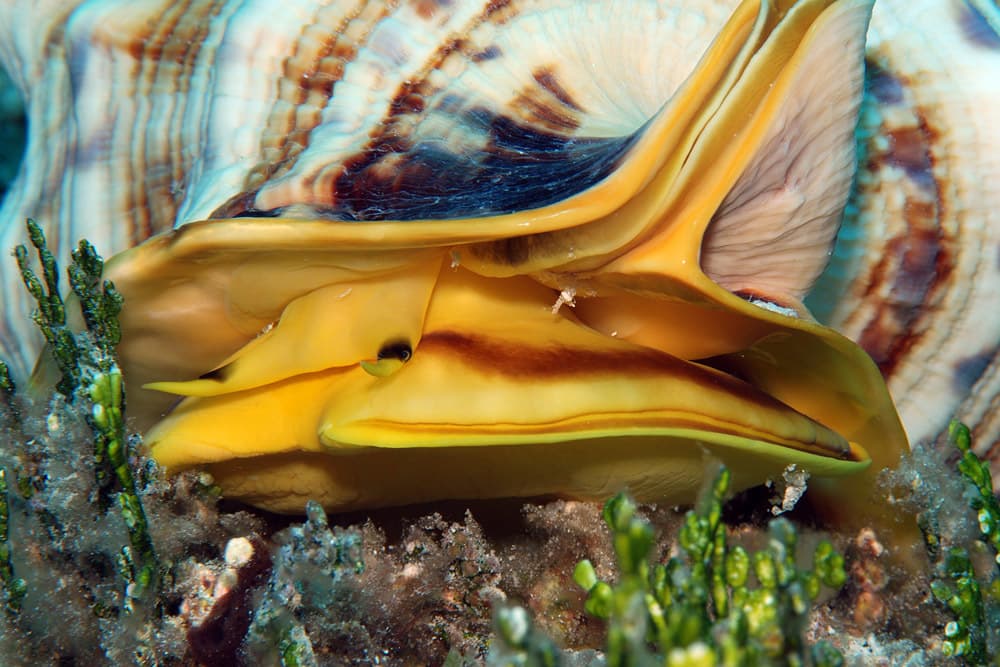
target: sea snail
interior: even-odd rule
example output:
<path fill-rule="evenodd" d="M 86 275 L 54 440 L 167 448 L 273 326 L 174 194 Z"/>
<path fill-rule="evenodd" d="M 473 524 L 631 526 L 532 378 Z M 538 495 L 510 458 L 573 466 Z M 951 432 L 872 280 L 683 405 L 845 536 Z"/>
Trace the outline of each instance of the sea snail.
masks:
<path fill-rule="evenodd" d="M 802 300 L 828 262 L 856 170 L 855 128 L 864 85 L 865 38 L 873 3 L 860 0 L 664 1 L 316 2 L 51 2 L 33 17 L 30 31 L 2 35 L 0 55 L 28 100 L 29 156 L 1 214 L 4 247 L 13 245 L 28 214 L 44 222 L 61 253 L 81 235 L 114 254 L 105 271 L 126 297 L 120 351 L 134 424 L 145 430 L 151 455 L 171 471 L 200 466 L 212 473 L 227 495 L 276 511 L 298 512 L 311 497 L 335 511 L 452 498 L 548 495 L 600 498 L 626 487 L 641 500 L 675 502 L 693 499 L 711 459 L 729 464 L 738 487 L 761 483 L 794 462 L 817 477 L 817 490 L 848 512 L 864 508 L 875 470 L 897 462 L 908 441 L 878 368 L 857 344 L 813 319 Z M 37 351 L 13 267 L 3 264 L 2 350 L 26 375 Z M 26 3 L 8 2 L 0 7 L 2 26 Z"/>

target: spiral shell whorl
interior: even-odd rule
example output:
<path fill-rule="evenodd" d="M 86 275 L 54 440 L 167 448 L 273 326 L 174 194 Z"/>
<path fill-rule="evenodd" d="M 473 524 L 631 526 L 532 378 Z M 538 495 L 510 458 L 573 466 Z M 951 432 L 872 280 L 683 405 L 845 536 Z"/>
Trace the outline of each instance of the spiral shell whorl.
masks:
<path fill-rule="evenodd" d="M 859 128 L 861 162 L 855 192 L 830 269 L 810 300 L 818 316 L 860 343 L 881 367 L 912 442 L 937 440 L 953 416 L 972 425 L 981 455 L 1000 457 L 1000 200 L 1000 136 L 995 125 L 1000 103 L 1000 38 L 976 10 L 963 2 L 906 3 L 878 1 L 868 40 L 869 89 Z"/>

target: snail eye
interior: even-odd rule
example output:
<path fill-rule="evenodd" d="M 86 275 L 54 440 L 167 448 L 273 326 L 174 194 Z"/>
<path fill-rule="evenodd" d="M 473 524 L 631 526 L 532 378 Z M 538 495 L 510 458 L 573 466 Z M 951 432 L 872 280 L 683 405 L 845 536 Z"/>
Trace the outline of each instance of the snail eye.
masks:
<path fill-rule="evenodd" d="M 391 359 L 396 359 L 403 362 L 408 361 L 412 355 L 412 347 L 407 341 L 393 341 L 385 344 L 381 347 L 377 355 L 378 360 Z"/>
<path fill-rule="evenodd" d="M 377 377 L 388 377 L 401 368 L 412 356 L 412 347 L 407 341 L 390 341 L 383 345 L 378 352 L 376 361 L 362 360 L 360 364 L 361 368 L 371 375 Z"/>

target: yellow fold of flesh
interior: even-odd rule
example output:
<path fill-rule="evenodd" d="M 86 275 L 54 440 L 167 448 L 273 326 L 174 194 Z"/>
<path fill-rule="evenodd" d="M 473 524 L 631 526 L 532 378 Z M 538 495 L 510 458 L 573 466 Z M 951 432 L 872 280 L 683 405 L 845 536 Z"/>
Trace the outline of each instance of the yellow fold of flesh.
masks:
<path fill-rule="evenodd" d="M 697 464 L 707 452 L 739 462 L 743 483 L 758 483 L 796 461 L 819 474 L 846 474 L 866 467 L 867 455 L 862 448 L 747 384 L 725 373 L 595 332 L 577 322 L 563 308 L 553 313 L 554 293 L 528 279 L 498 280 L 446 268 L 437 282 L 427 310 L 423 333 L 409 360 L 384 377 L 370 374 L 358 364 L 293 376 L 268 385 L 213 396 L 188 398 L 147 435 L 153 456 L 170 470 L 202 465 L 221 472 L 240 459 L 280 462 L 271 476 L 262 467 L 254 476 L 260 488 L 226 489 L 228 495 L 246 496 L 275 509 L 292 511 L 298 495 L 262 501 L 267 489 L 282 485 L 283 465 L 313 454 L 329 458 L 314 471 L 335 470 L 310 483 L 308 492 L 336 509 L 458 497 L 494 497 L 551 494 L 594 498 L 611 486 L 644 488 L 661 493 L 694 492 L 701 480 Z M 390 460 L 397 454 L 410 463 L 405 470 L 355 488 L 350 481 L 336 481 L 337 473 L 361 480 L 367 459 Z M 533 460 L 552 456 L 563 451 L 565 471 L 523 476 Z M 435 473 L 443 457 L 464 461 L 466 473 L 451 481 Z M 317 332 L 336 345 L 335 332 Z M 676 464 L 683 474 L 663 472 Z"/>

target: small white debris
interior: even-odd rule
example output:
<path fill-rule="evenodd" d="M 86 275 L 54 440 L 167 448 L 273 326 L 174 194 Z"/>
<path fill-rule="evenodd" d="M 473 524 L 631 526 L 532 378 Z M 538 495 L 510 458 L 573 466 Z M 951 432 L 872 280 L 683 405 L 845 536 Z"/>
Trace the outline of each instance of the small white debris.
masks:
<path fill-rule="evenodd" d="M 450 253 L 450 268 L 454 270 L 460 266 L 460 253 L 456 250 L 452 250 Z"/>
<path fill-rule="evenodd" d="M 772 514 L 779 515 L 793 509 L 806 490 L 809 473 L 794 464 L 789 464 L 782 473 L 782 483 L 777 484 L 780 495 L 780 506 L 776 504 L 771 508 Z"/>
<path fill-rule="evenodd" d="M 798 318 L 799 314 L 795 309 L 782 306 L 766 300 L 757 298 L 753 298 L 749 301 L 752 305 L 789 317 Z"/>
<path fill-rule="evenodd" d="M 877 558 L 881 557 L 885 553 L 885 548 L 878 539 L 874 531 L 869 526 L 861 529 L 855 539 L 855 544 L 862 554 L 868 557 Z"/>
<path fill-rule="evenodd" d="M 564 304 L 574 308 L 576 305 L 575 301 L 576 289 L 572 287 L 568 287 L 562 289 L 555 303 L 552 307 L 551 311 L 553 315 L 557 314 Z"/>
<path fill-rule="evenodd" d="M 226 562 L 230 567 L 237 568 L 244 566 L 250 561 L 254 553 L 254 548 L 250 540 L 244 537 L 231 538 L 225 547 L 224 558 Z"/>

